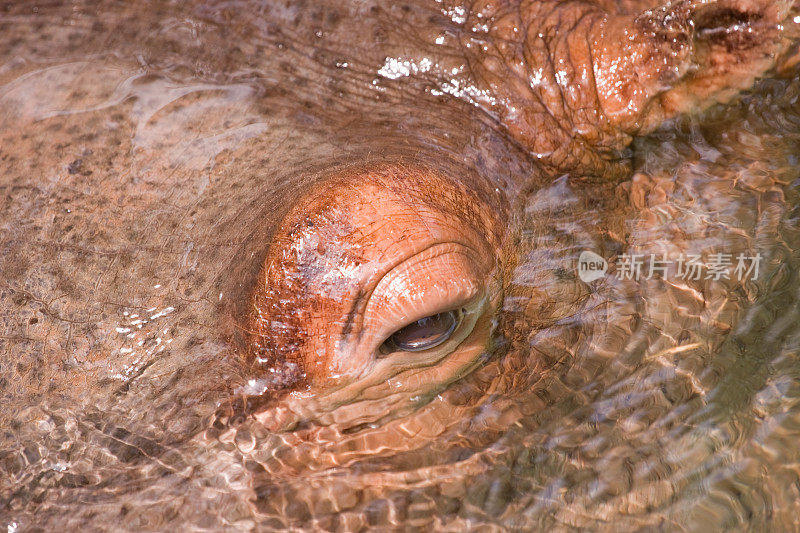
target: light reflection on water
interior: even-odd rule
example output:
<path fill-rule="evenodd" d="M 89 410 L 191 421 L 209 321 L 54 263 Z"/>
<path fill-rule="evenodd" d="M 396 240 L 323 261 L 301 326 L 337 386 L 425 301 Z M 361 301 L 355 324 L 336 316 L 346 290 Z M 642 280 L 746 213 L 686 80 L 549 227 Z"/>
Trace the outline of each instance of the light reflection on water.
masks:
<path fill-rule="evenodd" d="M 86 338 L 77 345 L 49 345 L 56 363 L 61 353 L 81 379 L 100 385 L 89 394 L 63 392 L 80 386 L 68 378 L 60 388 L 13 391 L 7 398 L 15 423 L 0 442 L 0 467 L 11 482 L 0 481 L 0 519 L 9 531 L 65 522 L 73 526 L 109 519 L 127 528 L 161 529 L 188 524 L 212 529 L 292 526 L 349 530 L 372 526 L 462 529 L 490 525 L 518 529 L 586 527 L 759 528 L 768 522 L 774 530 L 798 528 L 797 437 L 800 428 L 798 267 L 798 82 L 769 80 L 732 104 L 677 122 L 636 143 L 636 175 L 621 184 L 591 184 L 565 175 L 517 200 L 512 240 L 520 255 L 504 303 L 495 353 L 480 368 L 446 390 L 411 402 L 402 416 L 355 427 L 336 420 L 273 432 L 257 420 L 208 429 L 215 402 L 196 393 L 206 380 L 262 387 L 230 372 L 204 376 L 209 361 L 234 368 L 210 318 L 224 295 L 208 280 L 227 273 L 216 250 L 241 248 L 241 226 L 223 224 L 248 202 L 222 209 L 213 195 L 225 187 L 247 189 L 260 164 L 233 161 L 269 155 L 268 170 L 297 166 L 299 147 L 325 162 L 340 150 L 334 135 L 346 136 L 342 122 L 329 122 L 297 103 L 298 95 L 265 96 L 258 82 L 202 83 L 142 70 L 139 64 L 112 65 L 90 59 L 32 69 L 0 88 L 1 124 L 13 124 L 36 136 L 39 123 L 75 125 L 91 113 L 102 144 L 120 134 L 131 157 L 103 171 L 115 182 L 109 201 L 94 207 L 103 225 L 122 216 L 126 224 L 107 240 L 92 231 L 75 238 L 85 254 L 135 249 L 138 258 L 84 264 L 87 281 L 69 298 L 48 302 L 48 313 L 79 319 L 90 287 L 97 334 L 53 326 L 42 338 Z M 764 258 L 758 280 L 617 279 L 615 259 L 622 254 L 759 254 Z M 73 186 L 99 195 L 98 174 L 71 177 L 58 157 L 30 151 L 23 142 L 4 137 L 4 144 L 63 181 L 42 193 L 54 197 Z M 612 270 L 589 285 L 576 278 L 576 258 L 587 249 L 611 260 Z M 61 292 L 45 267 L 46 258 L 21 276 L 26 291 Z M 458 158 L 462 155 L 445 134 L 404 124 L 405 133 Z M 10 355 L 40 350 L 9 335 L 4 346 Z M 471 149 L 488 158 L 516 157 L 494 146 Z M 374 73 L 393 65 L 395 74 L 421 62 L 374 64 Z M 75 87 L 92 89 L 75 97 Z"/>

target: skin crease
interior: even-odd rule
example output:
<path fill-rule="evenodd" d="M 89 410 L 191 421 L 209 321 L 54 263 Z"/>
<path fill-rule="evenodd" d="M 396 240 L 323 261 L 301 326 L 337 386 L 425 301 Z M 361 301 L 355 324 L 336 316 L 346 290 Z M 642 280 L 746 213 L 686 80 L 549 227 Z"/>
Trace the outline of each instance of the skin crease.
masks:
<path fill-rule="evenodd" d="M 324 181 L 324 186 L 293 208 L 273 238 L 253 299 L 254 312 L 250 325 L 255 363 L 262 373 L 276 372 L 289 363 L 298 375 L 291 387 L 312 386 L 314 407 L 301 407 L 287 401 L 282 407 L 301 409 L 307 419 L 314 410 L 328 411 L 354 397 L 382 399 L 392 395 L 413 395 L 439 390 L 474 367 L 483 352 L 499 302 L 505 266 L 500 263 L 503 225 L 507 223 L 508 206 L 488 190 L 469 190 L 470 179 L 455 184 L 431 169 L 400 165 L 361 169 L 353 168 Z M 420 353 L 379 355 L 379 347 L 391 333 L 421 318 L 461 307 L 469 310 L 452 340 L 437 348 Z M 272 421 L 269 414 L 260 416 L 262 422 L 277 429 L 288 422 Z M 380 417 L 386 417 L 392 409 L 380 403 Z M 482 207 L 493 204 L 491 211 Z"/>
<path fill-rule="evenodd" d="M 469 22 L 486 24 L 485 35 L 466 34 L 461 41 L 477 79 L 490 88 L 494 104 L 487 107 L 508 129 L 512 136 L 534 153 L 545 164 L 613 178 L 630 171 L 626 164 L 614 165 L 633 135 L 650 132 L 667 117 L 722 99 L 751 84 L 754 76 L 770 67 L 780 47 L 779 23 L 786 17 L 792 2 L 753 1 L 675 2 L 661 8 L 654 2 L 642 2 L 642 7 L 652 8 L 636 14 L 618 14 L 593 2 L 488 2 L 477 5 Z M 556 133 L 545 136 L 537 134 L 545 124 Z M 739 22 L 744 23 L 733 32 L 724 27 L 725 21 L 733 27 Z"/>
<path fill-rule="evenodd" d="M 263 338 L 264 352 L 288 344 L 269 337 L 272 321 L 299 323 L 286 337 L 302 336 L 302 342 L 283 357 L 265 352 L 260 358 L 270 361 L 293 357 L 301 362 L 311 381 L 318 381 L 330 374 L 354 374 L 366 362 L 351 360 L 365 354 L 372 355 L 388 335 L 417 319 L 464 305 L 477 298 L 498 299 L 482 292 L 483 285 L 494 277 L 499 278 L 502 268 L 497 262 L 500 255 L 501 230 L 508 208 L 500 203 L 491 211 L 481 207 L 485 200 L 426 169 L 400 166 L 355 172 L 326 181 L 326 188 L 296 206 L 273 240 L 270 254 L 266 257 L 263 287 L 257 288 L 255 298 L 257 338 Z M 357 342 L 353 352 L 338 353 L 336 344 L 343 335 L 347 342 Z M 357 187 L 352 185 L 353 173 L 359 178 Z"/>
<path fill-rule="evenodd" d="M 619 154 L 630 140 L 630 134 L 648 132 L 667 117 L 708 104 L 752 83 L 753 75 L 770 67 L 779 48 L 778 23 L 787 15 L 790 2 L 705 3 L 680 2 L 636 15 L 611 15 L 605 8 L 587 3 L 523 2 L 473 5 L 473 20 L 485 24 L 487 37 L 466 36 L 461 43 L 476 72 L 476 79 L 488 85 L 497 103 L 490 108 L 514 138 L 539 157 L 543 164 L 594 176 L 612 177 L 621 170 L 617 161 L 609 160 L 609 151 Z M 463 284 L 465 292 L 476 293 L 482 283 L 493 285 L 489 313 L 496 311 L 503 275 L 494 264 L 463 268 L 460 264 L 440 265 L 435 273 L 417 266 L 419 280 L 406 283 L 398 292 L 374 287 L 387 268 L 435 243 L 450 242 L 459 233 L 476 256 L 503 257 L 500 228 L 509 215 L 504 209 L 472 199 L 457 190 L 446 195 L 454 205 L 469 206 L 468 211 L 431 205 L 431 212 L 398 210 L 393 194 L 368 187 L 375 177 L 368 170 L 328 179 L 340 185 L 313 191 L 306 203 L 298 204 L 276 235 L 253 299 L 254 358 L 273 373 L 288 361 L 297 375 L 294 382 L 316 385 L 318 395 L 330 379 L 354 398 L 365 394 L 372 380 L 383 382 L 388 374 L 378 370 L 378 348 L 387 336 L 417 319 L 458 307 L 465 297 L 454 296 L 455 286 L 437 290 L 437 281 Z M 399 385 L 409 393 L 426 393 L 462 375 L 463 364 L 451 366 L 442 362 L 431 380 L 415 373 L 412 387 Z M 439 191 L 448 187 L 446 179 L 419 168 L 388 168 L 391 179 L 421 183 L 419 190 Z M 559 90 L 530 78 L 544 75 L 529 66 L 540 64 L 553 68 Z M 399 309 L 386 306 L 399 295 L 413 295 L 427 306 L 423 307 L 412 298 Z M 500 217 L 466 224 L 469 211 Z M 554 122 L 555 135 L 540 135 L 540 125 Z M 364 286 L 368 295 L 370 315 L 364 318 Z M 477 244 L 485 230 L 493 237 L 491 243 Z M 720 31 L 719 25 L 728 21 L 736 29 Z M 405 205 L 419 206 L 419 199 L 404 200 Z M 481 350 L 466 349 L 475 358 Z M 440 224 L 454 226 L 449 234 Z M 347 400 L 331 400 L 335 406 Z"/>
<path fill-rule="evenodd" d="M 672 298 L 640 298 L 641 286 L 611 279 L 595 290 L 563 271 L 578 246 L 612 257 L 630 249 L 686 251 L 685 226 L 659 226 L 665 212 L 682 220 L 670 194 L 693 178 L 679 155 L 673 160 L 678 183 L 653 171 L 630 175 L 629 143 L 670 116 L 726 99 L 772 67 L 794 37 L 778 33 L 778 24 L 792 15 L 788 1 L 670 2 L 606 2 L 376 3 L 251 4 L 202 2 L 47 5 L 3 4 L 0 19 L 0 137 L 2 232 L 0 239 L 0 347 L 0 439 L 0 524 L 19 524 L 19 530 L 122 529 L 307 530 L 512 528 L 521 516 L 533 516 L 544 527 L 628 529 L 690 524 L 673 500 L 702 502 L 691 477 L 714 461 L 738 471 L 732 483 L 770 496 L 778 530 L 797 515 L 790 455 L 770 463 L 759 441 L 740 449 L 744 465 L 711 453 L 734 427 L 697 424 L 695 405 L 727 377 L 725 361 L 712 357 L 738 324 L 750 291 L 724 283 L 646 287 Z M 735 141 L 746 163 L 727 153 L 712 170 L 722 177 L 695 194 L 710 218 L 727 206 L 733 180 L 752 188 L 759 224 L 711 234 L 746 251 L 751 240 L 796 242 L 781 232 L 791 199 L 756 162 L 772 153 L 753 153 L 748 139 Z M 474 323 L 431 353 L 376 355 L 376 348 L 391 332 L 426 314 L 475 303 Z M 652 423 L 670 434 L 677 456 L 646 471 L 646 451 L 661 456 L 661 442 L 638 428 Z M 394 78 L 388 58 L 429 58 L 437 67 Z M 601 393 L 616 390 L 651 409 L 626 419 Z M 710 440 L 680 439 L 694 423 Z M 674 382 L 658 381 L 677 359 Z M 779 279 L 782 263 L 774 259 L 767 271 Z M 754 473 L 763 467 L 775 474 L 762 482 Z M 633 475 L 647 480 L 633 492 Z M 725 132 L 747 129 L 732 121 Z M 565 239 L 554 248 L 553 231 Z"/>

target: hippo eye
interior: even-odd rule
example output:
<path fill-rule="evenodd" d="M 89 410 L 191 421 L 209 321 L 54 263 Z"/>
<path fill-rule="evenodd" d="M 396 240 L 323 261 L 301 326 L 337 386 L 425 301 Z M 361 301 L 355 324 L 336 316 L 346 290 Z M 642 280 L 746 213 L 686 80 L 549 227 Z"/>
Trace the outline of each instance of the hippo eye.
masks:
<path fill-rule="evenodd" d="M 452 335 L 460 324 L 463 314 L 463 310 L 452 310 L 425 317 L 394 332 L 381 346 L 380 353 L 385 354 L 397 351 L 415 352 L 429 349 L 437 346 L 447 341 Z"/>

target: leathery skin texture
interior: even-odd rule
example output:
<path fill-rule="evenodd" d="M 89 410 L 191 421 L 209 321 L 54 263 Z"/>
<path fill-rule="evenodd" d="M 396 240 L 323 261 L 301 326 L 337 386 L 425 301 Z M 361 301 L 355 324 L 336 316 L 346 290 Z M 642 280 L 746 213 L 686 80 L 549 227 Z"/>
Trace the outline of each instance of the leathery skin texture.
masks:
<path fill-rule="evenodd" d="M 0 527 L 10 532 L 63 530 L 358 531 L 475 531 L 798 528 L 798 315 L 800 94 L 797 72 L 800 12 L 790 0 L 265 1 L 5 2 L 0 7 Z M 678 274 L 676 258 L 730 259 L 728 276 Z M 608 270 L 589 282 L 580 278 L 576 262 L 588 250 Z M 734 275 L 738 256 L 762 260 L 748 280 Z M 640 277 L 623 273 L 630 256 L 645 258 Z M 652 274 L 653 257 L 672 266 Z"/>

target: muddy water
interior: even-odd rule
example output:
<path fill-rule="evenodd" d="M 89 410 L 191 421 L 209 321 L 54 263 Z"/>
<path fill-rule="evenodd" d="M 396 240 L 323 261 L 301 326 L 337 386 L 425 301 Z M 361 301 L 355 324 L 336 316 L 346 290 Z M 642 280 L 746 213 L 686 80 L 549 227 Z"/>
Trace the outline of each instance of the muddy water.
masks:
<path fill-rule="evenodd" d="M 429 529 L 716 528 L 796 530 L 800 419 L 798 302 L 800 87 L 793 76 L 767 81 L 728 104 L 674 122 L 633 145 L 634 174 L 621 184 L 597 184 L 572 175 L 545 176 L 475 106 L 483 96 L 463 76 L 451 39 L 461 12 L 441 5 L 244 5 L 228 4 L 65 6 L 4 5 L 0 14 L 0 401 L 0 523 L 8 532 L 60 528 L 163 530 L 179 528 L 221 530 L 412 528 Z M 475 168 L 512 199 L 515 223 L 509 228 L 516 263 L 491 351 L 480 368 L 442 392 L 412 401 L 397 418 L 357 426 L 344 414 L 328 423 L 269 430 L 255 418 L 220 421 L 217 414 L 261 382 L 239 362 L 234 324 L 277 219 L 323 170 L 365 159 L 418 159 L 454 176 Z M 679 260 L 699 255 L 707 265 L 718 253 L 729 259 L 728 278 L 678 272 Z M 588 250 L 611 262 L 607 274 L 586 284 L 578 276 L 577 259 Z M 759 272 L 736 273 L 737 257 L 760 257 Z M 651 253 L 666 269 L 650 275 Z M 625 259 L 643 261 L 638 278 Z"/>

